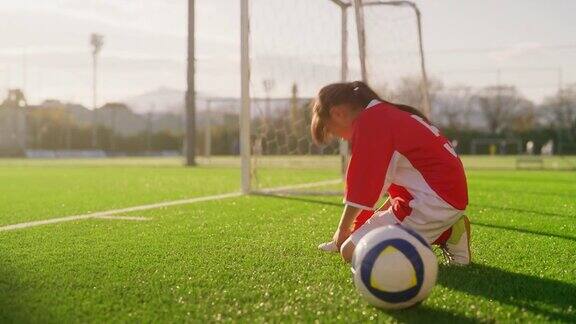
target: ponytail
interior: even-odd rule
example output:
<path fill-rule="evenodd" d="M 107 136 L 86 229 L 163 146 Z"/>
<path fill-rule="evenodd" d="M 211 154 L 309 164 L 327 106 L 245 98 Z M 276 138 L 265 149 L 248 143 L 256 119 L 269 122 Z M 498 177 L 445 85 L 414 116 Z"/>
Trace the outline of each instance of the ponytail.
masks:
<path fill-rule="evenodd" d="M 369 105 L 371 101 L 375 100 L 383 102 L 385 101 L 373 90 L 365 83 L 361 81 L 355 81 L 350 83 L 353 88 L 353 96 L 355 97 L 356 101 L 359 105 L 359 109 L 363 109 Z"/>
<path fill-rule="evenodd" d="M 413 107 L 401 104 L 394 104 L 382 99 L 376 92 L 371 89 L 368 85 L 361 81 L 355 81 L 350 83 L 354 87 L 356 94 L 359 98 L 359 100 L 362 104 L 362 109 L 368 106 L 372 100 L 376 100 L 388 103 L 396 108 L 406 112 L 410 114 L 416 115 L 420 117 L 428 123 L 430 123 L 427 117 L 419 110 Z"/>
<path fill-rule="evenodd" d="M 312 115 L 311 132 L 313 139 L 316 144 L 322 144 L 328 142 L 331 137 L 326 127 L 326 122 L 330 117 L 330 109 L 335 106 L 343 104 L 349 104 L 357 111 L 365 109 L 371 101 L 375 100 L 388 103 L 394 107 L 401 110 L 418 116 L 427 122 L 429 122 L 427 118 L 417 109 L 409 106 L 390 103 L 384 100 L 372 89 L 365 83 L 361 81 L 354 81 L 347 83 L 336 83 L 325 86 L 319 92 L 312 107 Z"/>

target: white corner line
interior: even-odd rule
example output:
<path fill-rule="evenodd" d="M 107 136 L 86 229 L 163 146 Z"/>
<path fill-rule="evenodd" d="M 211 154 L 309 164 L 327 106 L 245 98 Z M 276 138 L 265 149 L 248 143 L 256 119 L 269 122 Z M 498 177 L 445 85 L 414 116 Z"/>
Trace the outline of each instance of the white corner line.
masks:
<path fill-rule="evenodd" d="M 99 216 L 93 217 L 93 219 L 97 219 L 116 220 L 120 220 L 139 221 L 146 221 L 151 220 L 151 218 L 143 217 L 123 216 L 117 216 L 112 215 L 108 216 Z"/>
<path fill-rule="evenodd" d="M 8 225 L 0 227 L 0 232 L 16 230 L 26 228 L 59 223 L 95 218 L 100 218 L 124 213 L 154 209 L 173 206 L 190 204 L 208 201 L 237 197 L 241 196 L 240 191 L 231 193 L 201 197 L 164 202 L 131 207 L 91 213 L 43 220 Z"/>
<path fill-rule="evenodd" d="M 111 217 L 112 216 L 118 214 L 155 209 L 166 207 L 190 204 L 209 201 L 238 197 L 242 195 L 239 191 L 230 193 L 177 200 L 144 205 L 98 212 L 41 220 L 0 226 L 0 232 L 10 231 L 32 227 L 81 220 L 98 218 L 136 220 L 137 217 L 119 217 L 121 216 Z M 341 179 L 324 181 L 293 185 L 264 189 L 259 192 L 272 193 L 287 190 L 300 189 L 340 183 Z"/>
<path fill-rule="evenodd" d="M 331 185 L 340 183 L 343 181 L 340 179 L 335 179 L 331 180 L 321 181 L 318 182 L 301 184 L 297 185 L 292 185 L 280 187 L 271 188 L 267 189 L 260 189 L 259 192 L 264 193 L 272 193 L 284 191 L 288 190 L 301 189 L 316 187 L 326 185 Z"/>

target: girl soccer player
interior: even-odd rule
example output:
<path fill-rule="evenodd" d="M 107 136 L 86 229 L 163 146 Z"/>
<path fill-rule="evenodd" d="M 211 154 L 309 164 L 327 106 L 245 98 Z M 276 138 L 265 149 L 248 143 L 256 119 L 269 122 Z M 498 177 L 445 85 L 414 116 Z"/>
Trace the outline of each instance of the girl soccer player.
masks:
<path fill-rule="evenodd" d="M 345 206 L 339 224 L 332 241 L 320 246 L 324 250 L 340 251 L 345 261 L 350 262 L 355 247 L 361 238 L 371 230 L 381 226 L 401 224 L 415 230 L 431 244 L 440 245 L 449 263 L 463 265 L 470 264 L 470 222 L 463 213 L 468 203 L 466 179 L 462 163 L 450 144 L 421 112 L 412 107 L 390 103 L 383 100 L 363 82 L 357 82 L 331 84 L 321 89 L 313 107 L 311 129 L 314 140 L 320 144 L 328 142 L 334 136 L 350 141 L 352 153 L 346 176 Z M 388 192 L 389 200 L 374 213 L 374 207 L 383 192 Z"/>

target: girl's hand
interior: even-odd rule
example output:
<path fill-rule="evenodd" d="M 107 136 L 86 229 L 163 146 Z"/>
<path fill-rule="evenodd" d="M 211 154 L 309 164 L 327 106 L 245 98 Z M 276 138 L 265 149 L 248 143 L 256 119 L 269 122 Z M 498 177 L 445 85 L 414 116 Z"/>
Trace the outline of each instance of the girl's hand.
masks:
<path fill-rule="evenodd" d="M 339 250 L 346 239 L 351 235 L 353 223 L 356 218 L 361 211 L 359 208 L 348 205 L 346 205 L 343 211 L 338 228 L 334 234 L 333 240 Z"/>

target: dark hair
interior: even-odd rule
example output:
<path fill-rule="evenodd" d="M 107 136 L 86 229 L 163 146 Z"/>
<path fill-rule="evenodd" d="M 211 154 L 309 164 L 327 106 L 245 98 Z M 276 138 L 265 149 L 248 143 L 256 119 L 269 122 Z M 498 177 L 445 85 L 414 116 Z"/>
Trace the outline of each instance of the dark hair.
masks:
<path fill-rule="evenodd" d="M 362 110 L 373 100 L 377 100 L 383 102 L 387 102 L 379 97 L 377 93 L 366 84 L 360 81 L 343 83 L 334 83 L 323 87 L 319 92 L 312 107 L 312 113 L 311 132 L 313 140 L 318 144 L 322 144 L 328 142 L 332 135 L 328 131 L 326 127 L 326 122 L 330 117 L 330 109 L 335 106 L 343 104 L 348 104 L 352 106 L 354 110 Z M 417 109 L 409 106 L 390 103 L 396 108 L 418 116 L 428 122 L 428 119 Z"/>

